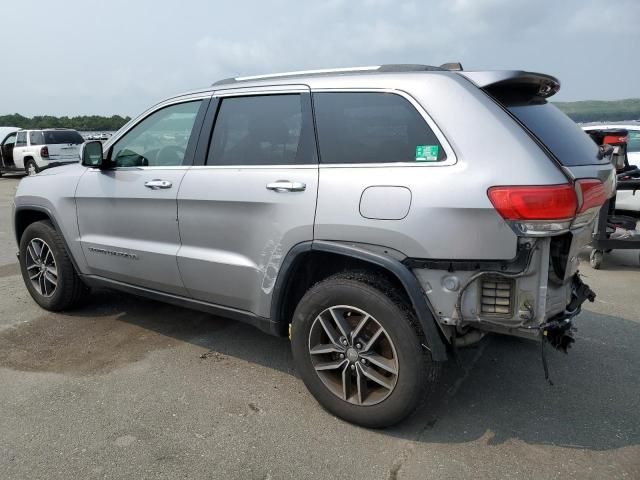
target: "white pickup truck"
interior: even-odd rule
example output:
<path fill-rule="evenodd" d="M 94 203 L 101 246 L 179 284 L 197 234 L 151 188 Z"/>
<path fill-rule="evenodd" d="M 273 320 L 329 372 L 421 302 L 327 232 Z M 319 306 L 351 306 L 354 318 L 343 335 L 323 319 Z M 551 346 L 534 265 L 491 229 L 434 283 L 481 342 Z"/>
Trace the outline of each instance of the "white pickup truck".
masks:
<path fill-rule="evenodd" d="M 44 168 L 54 163 L 71 163 L 80 161 L 80 147 L 84 140 L 82 136 L 75 130 L 69 129 L 43 129 L 39 130 L 19 130 L 6 136 L 0 146 L 0 174 L 7 172 L 24 171 L 30 175 L 34 175 Z"/>

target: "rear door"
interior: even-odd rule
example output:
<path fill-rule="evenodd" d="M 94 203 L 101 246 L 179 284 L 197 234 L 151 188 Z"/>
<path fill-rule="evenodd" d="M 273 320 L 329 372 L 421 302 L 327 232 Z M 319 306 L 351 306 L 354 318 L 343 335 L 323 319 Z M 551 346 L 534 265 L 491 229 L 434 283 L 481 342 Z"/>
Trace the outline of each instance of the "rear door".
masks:
<path fill-rule="evenodd" d="M 13 157 L 16 168 L 23 169 L 24 167 L 24 161 L 25 151 L 28 147 L 27 146 L 27 131 L 20 131 L 17 133 L 16 142 L 13 151 Z"/>
<path fill-rule="evenodd" d="M 217 118 L 211 136 L 202 135 L 195 161 L 201 165 L 192 167 L 185 176 L 178 195 L 178 208 L 182 245 L 178 253 L 178 263 L 186 288 L 194 298 L 269 318 L 270 300 L 279 268 L 284 257 L 295 244 L 312 239 L 318 180 L 318 165 L 314 139 L 309 89 L 301 85 L 287 88 L 254 90 L 239 89 L 215 95 L 215 110 L 209 109 Z"/>
<path fill-rule="evenodd" d="M 81 243 L 91 274 L 125 283 L 179 295 L 186 294 L 175 258 L 181 242 L 178 229 L 176 196 L 181 182 L 192 161 L 197 138 L 208 103 L 208 98 L 187 98 L 164 104 L 147 114 L 107 148 L 107 155 L 114 168 L 104 170 L 90 169 L 80 178 L 76 194 L 77 212 Z"/>
<path fill-rule="evenodd" d="M 6 136 L 0 148 L 1 150 L 0 155 L 4 168 L 11 168 L 14 166 L 13 155 L 13 151 L 16 140 L 17 135 L 16 131 Z"/>

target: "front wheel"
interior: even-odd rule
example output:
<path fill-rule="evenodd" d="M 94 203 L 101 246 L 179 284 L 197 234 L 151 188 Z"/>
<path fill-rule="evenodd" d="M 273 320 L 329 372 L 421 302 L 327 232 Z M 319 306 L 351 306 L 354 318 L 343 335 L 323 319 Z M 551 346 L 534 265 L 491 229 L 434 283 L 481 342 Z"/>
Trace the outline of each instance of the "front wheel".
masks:
<path fill-rule="evenodd" d="M 439 368 L 423 348 L 424 338 L 412 311 L 393 286 L 368 273 L 352 272 L 335 275 L 315 285 L 304 295 L 294 314 L 292 325 L 292 351 L 296 366 L 305 385 L 324 408 L 347 421 L 368 427 L 385 427 L 395 424 L 410 414 L 418 407 L 436 378 Z"/>
<path fill-rule="evenodd" d="M 42 307 L 51 311 L 60 311 L 74 306 L 80 299 L 86 288 L 79 278 L 67 253 L 61 236 L 48 221 L 40 221 L 31 224 L 26 228 L 20 240 L 20 266 L 24 282 L 33 299 Z"/>

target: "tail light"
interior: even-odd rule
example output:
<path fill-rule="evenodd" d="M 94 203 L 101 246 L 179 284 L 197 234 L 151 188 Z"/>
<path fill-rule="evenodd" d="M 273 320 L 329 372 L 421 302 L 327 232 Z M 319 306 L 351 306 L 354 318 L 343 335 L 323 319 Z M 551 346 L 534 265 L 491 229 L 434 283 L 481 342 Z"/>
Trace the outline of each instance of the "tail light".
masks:
<path fill-rule="evenodd" d="M 606 201 L 606 191 L 602 183 L 597 179 L 577 180 L 575 188 L 568 184 L 537 186 L 498 186 L 489 188 L 487 193 L 491 202 L 500 215 L 520 234 L 533 235 L 545 235 L 561 233 L 569 229 L 572 225 L 577 226 L 576 220 L 580 220 L 579 225 L 584 225 L 593 219 L 597 213 L 597 209 Z"/>
<path fill-rule="evenodd" d="M 47 146 L 43 146 L 40 151 L 40 156 L 43 158 L 47 158 L 49 157 L 49 153 L 48 148 Z"/>

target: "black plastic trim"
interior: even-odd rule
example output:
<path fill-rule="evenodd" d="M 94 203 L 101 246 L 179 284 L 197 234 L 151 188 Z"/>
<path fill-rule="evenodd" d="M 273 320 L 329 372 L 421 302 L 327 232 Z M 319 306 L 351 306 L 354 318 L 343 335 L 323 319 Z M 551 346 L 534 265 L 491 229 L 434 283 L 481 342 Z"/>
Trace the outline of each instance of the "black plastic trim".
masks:
<path fill-rule="evenodd" d="M 402 263 L 410 269 L 418 268 L 422 268 L 438 270 L 445 270 L 450 272 L 459 271 L 467 271 L 484 270 L 499 271 L 507 273 L 514 272 L 520 272 L 527 264 L 529 250 L 526 248 L 520 248 L 514 258 L 509 260 L 476 260 L 472 259 L 464 260 L 449 260 L 427 259 L 407 258 Z"/>
<path fill-rule="evenodd" d="M 285 326 L 282 325 L 287 321 L 282 317 L 286 299 L 286 294 L 289 288 L 293 276 L 292 273 L 297 263 L 300 259 L 302 254 L 309 252 L 312 248 L 312 241 L 306 241 L 295 245 L 289 251 L 281 264 L 272 293 L 270 316 L 275 322 L 280 325 L 280 332 L 284 331 Z"/>
<path fill-rule="evenodd" d="M 213 131 L 214 123 L 221 103 L 219 98 L 213 97 L 210 101 L 201 129 L 195 151 L 193 165 L 202 166 L 206 164 L 209 145 Z"/>
<path fill-rule="evenodd" d="M 275 322 L 269 319 L 258 316 L 250 312 L 201 301 L 142 287 L 94 275 L 80 275 L 80 277 L 85 284 L 91 287 L 98 287 L 109 288 L 121 291 L 186 308 L 188 308 L 223 317 L 249 324 L 269 334 L 276 335 L 277 333 Z"/>

